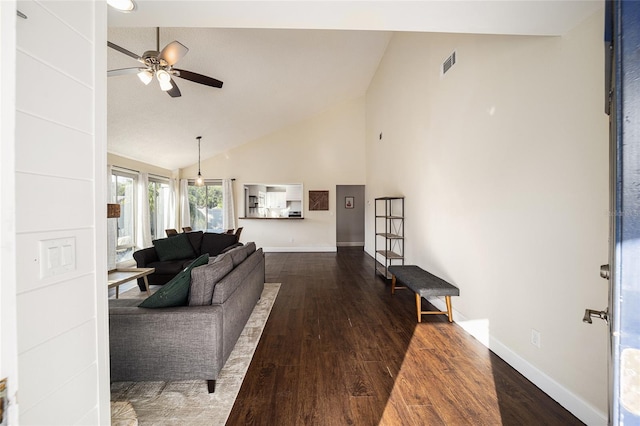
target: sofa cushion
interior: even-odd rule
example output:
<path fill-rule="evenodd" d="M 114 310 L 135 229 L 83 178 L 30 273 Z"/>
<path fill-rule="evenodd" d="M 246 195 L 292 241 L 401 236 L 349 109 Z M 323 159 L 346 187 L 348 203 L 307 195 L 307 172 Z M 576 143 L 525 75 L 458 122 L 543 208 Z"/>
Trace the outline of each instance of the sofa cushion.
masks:
<path fill-rule="evenodd" d="M 203 231 L 192 231 L 194 232 L 190 232 L 184 233 L 187 235 L 188 239 L 194 250 L 197 255 L 204 254 L 202 253 L 201 252 L 201 245 L 203 237 Z"/>
<path fill-rule="evenodd" d="M 145 267 L 155 268 L 155 274 L 177 274 L 181 271 L 187 266 L 184 259 L 178 259 L 180 260 L 163 261 L 165 262 L 159 261 L 150 263 Z M 187 262 L 190 263 L 193 259 Z"/>
<path fill-rule="evenodd" d="M 244 261 L 247 257 L 247 251 L 245 250 L 245 246 L 239 246 L 229 251 L 224 254 L 225 257 L 231 257 L 231 258 L 233 262 L 233 266 L 235 267 Z"/>
<path fill-rule="evenodd" d="M 237 247 L 243 246 L 243 243 L 239 242 L 237 242 L 229 246 L 222 250 L 223 251 L 219 254 L 223 254 Z"/>
<path fill-rule="evenodd" d="M 189 289 L 191 281 L 191 273 L 192 269 L 208 263 L 209 258 L 208 254 L 204 254 L 196 259 L 186 268 L 177 275 L 160 289 L 141 303 L 138 307 L 149 308 L 160 308 L 187 305 L 188 299 Z"/>
<path fill-rule="evenodd" d="M 206 265 L 195 268 L 191 271 L 191 282 L 189 296 L 189 306 L 197 306 L 210 305 L 214 289 L 216 283 L 230 272 L 233 268 L 233 263 L 231 257 L 227 256 L 223 256 L 217 258 Z"/>
<path fill-rule="evenodd" d="M 215 286 L 211 301 L 212 305 L 219 304 L 224 304 L 231 295 L 239 288 L 246 284 L 248 277 L 252 276 L 251 280 L 257 277 L 251 272 L 262 262 L 262 271 L 260 271 L 260 280 L 264 280 L 264 258 L 262 249 L 258 249 L 243 262 L 236 267 L 228 274 L 219 281 Z M 223 256 L 229 257 L 229 252 Z"/>
<path fill-rule="evenodd" d="M 248 242 L 244 247 L 248 257 L 251 254 L 256 251 L 256 246 L 255 242 Z"/>
<path fill-rule="evenodd" d="M 204 233 L 200 250 L 201 254 L 207 253 L 211 256 L 216 256 L 222 252 L 225 248 L 232 245 L 236 243 L 236 237 L 232 234 Z"/>
<path fill-rule="evenodd" d="M 160 261 L 195 258 L 197 256 L 186 234 L 178 234 L 178 235 L 162 239 L 154 240 L 153 243 Z"/>

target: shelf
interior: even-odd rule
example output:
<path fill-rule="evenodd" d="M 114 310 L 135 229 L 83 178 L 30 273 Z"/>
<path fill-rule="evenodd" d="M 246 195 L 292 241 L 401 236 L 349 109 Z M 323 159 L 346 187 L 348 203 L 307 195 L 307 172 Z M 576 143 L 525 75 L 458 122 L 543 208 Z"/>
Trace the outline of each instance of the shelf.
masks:
<path fill-rule="evenodd" d="M 378 250 L 377 253 L 387 258 L 388 259 L 402 259 L 405 258 L 401 255 L 395 252 L 388 250 L 387 251 L 383 250 Z"/>
<path fill-rule="evenodd" d="M 404 265 L 404 201 L 404 197 L 381 197 L 375 199 L 374 213 L 375 221 L 375 236 L 374 240 L 375 262 L 375 266 L 376 274 L 380 274 L 387 279 L 391 279 L 392 275 L 388 272 L 388 268 L 393 265 Z"/>
<path fill-rule="evenodd" d="M 391 233 L 378 233 L 375 235 L 380 236 L 389 239 L 404 239 L 404 236 L 399 235 Z"/>

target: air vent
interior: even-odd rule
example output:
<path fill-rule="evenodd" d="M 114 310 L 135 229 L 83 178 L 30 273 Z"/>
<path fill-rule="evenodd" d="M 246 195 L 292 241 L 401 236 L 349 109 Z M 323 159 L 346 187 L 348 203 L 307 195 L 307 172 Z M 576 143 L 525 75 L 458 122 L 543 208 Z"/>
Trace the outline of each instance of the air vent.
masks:
<path fill-rule="evenodd" d="M 443 62 L 441 70 L 441 75 L 443 75 L 447 73 L 453 66 L 456 62 L 456 53 L 455 51 Z"/>

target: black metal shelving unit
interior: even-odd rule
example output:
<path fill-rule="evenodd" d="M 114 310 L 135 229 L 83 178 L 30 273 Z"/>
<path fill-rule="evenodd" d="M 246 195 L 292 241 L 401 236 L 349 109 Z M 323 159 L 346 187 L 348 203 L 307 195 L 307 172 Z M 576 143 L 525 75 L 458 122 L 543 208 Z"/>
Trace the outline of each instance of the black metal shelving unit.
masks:
<path fill-rule="evenodd" d="M 387 279 L 391 279 L 391 275 L 388 271 L 389 266 L 394 265 L 404 265 L 404 197 L 381 197 L 375 199 L 375 271 Z"/>

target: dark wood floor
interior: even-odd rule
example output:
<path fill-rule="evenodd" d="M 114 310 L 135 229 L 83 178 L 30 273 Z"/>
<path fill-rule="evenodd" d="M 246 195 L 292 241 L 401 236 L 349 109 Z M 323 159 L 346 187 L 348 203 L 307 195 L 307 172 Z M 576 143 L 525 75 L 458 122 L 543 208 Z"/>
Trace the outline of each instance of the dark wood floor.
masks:
<path fill-rule="evenodd" d="M 282 286 L 228 421 L 228 425 L 571 425 L 582 423 L 458 326 L 447 322 L 445 316 L 424 316 L 421 324 L 416 324 L 414 296 L 407 290 L 399 290 L 392 298 L 389 284 L 373 272 L 373 260 L 360 249 L 348 248 L 335 253 L 266 253 L 267 282 L 281 282 Z"/>

